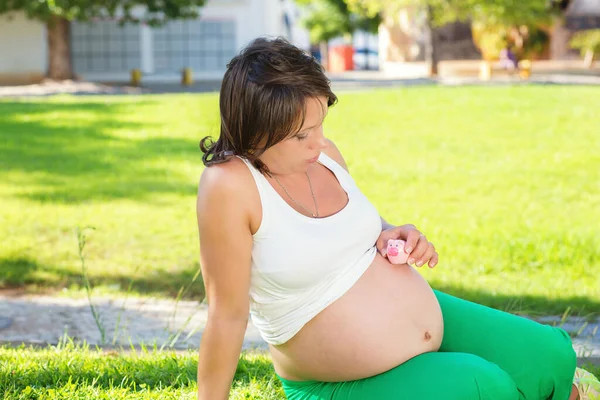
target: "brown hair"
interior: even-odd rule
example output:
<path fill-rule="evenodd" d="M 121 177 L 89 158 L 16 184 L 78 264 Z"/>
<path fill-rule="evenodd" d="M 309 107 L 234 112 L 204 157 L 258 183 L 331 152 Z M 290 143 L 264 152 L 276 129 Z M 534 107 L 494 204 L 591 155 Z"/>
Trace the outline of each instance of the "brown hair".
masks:
<path fill-rule="evenodd" d="M 331 90 L 329 81 L 317 60 L 283 38 L 272 39 L 256 38 L 227 64 L 220 92 L 220 112 L 221 122 L 219 139 L 215 142 L 210 136 L 201 139 L 200 146 L 203 154 L 203 164 L 207 166 L 228 160 L 233 154 L 247 158 L 259 171 L 268 174 L 268 169 L 258 158 L 268 148 L 282 141 L 298 131 L 304 123 L 306 102 L 307 98 L 322 96 L 327 97 L 327 107 L 331 106 L 337 102 L 337 97 Z"/>

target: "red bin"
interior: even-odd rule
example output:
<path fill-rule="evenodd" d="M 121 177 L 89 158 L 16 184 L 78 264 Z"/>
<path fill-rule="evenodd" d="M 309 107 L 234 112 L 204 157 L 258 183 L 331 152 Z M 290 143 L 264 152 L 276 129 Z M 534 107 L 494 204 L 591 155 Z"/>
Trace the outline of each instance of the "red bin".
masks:
<path fill-rule="evenodd" d="M 352 70 L 354 69 L 354 60 L 353 62 L 354 49 L 352 45 L 341 45 L 337 46 L 332 46 L 329 50 L 329 72 L 340 72 Z"/>

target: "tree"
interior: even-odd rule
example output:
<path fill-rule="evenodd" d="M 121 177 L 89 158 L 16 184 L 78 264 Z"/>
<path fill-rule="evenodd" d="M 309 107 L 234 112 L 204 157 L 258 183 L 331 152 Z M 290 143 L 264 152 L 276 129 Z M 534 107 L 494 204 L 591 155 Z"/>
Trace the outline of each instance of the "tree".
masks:
<path fill-rule="evenodd" d="M 525 1 L 503 0 L 346 0 L 350 10 L 359 9 L 364 11 L 368 15 L 384 13 L 391 15 L 404 7 L 416 7 L 427 12 L 428 42 L 426 49 L 426 56 L 431 65 L 430 70 L 432 75 L 437 74 L 438 59 L 437 54 L 437 45 L 433 29 L 437 27 L 456 21 L 475 21 L 486 24 L 500 24 L 508 26 L 515 25 L 526 25 L 549 21 L 554 13 L 554 7 L 558 0 L 529 0 Z"/>
<path fill-rule="evenodd" d="M 118 18 L 121 24 L 145 22 L 152 26 L 158 26 L 169 20 L 175 19 L 196 18 L 198 14 L 198 8 L 204 5 L 206 0 L 34 0 L 0 0 L 0 14 L 16 11 L 24 11 L 29 18 L 40 20 L 46 24 L 48 41 L 48 66 L 47 77 L 58 80 L 74 78 L 70 52 L 70 22 L 74 20 L 83 21 L 98 18 Z M 141 17 L 137 17 L 132 14 L 132 9 L 137 6 L 144 6 L 145 14 Z"/>
<path fill-rule="evenodd" d="M 309 31 L 311 43 L 319 43 L 322 61 L 326 68 L 328 50 L 327 43 L 330 40 L 340 36 L 351 36 L 353 32 L 359 29 L 371 32 L 376 32 L 380 21 L 379 15 L 366 16 L 360 7 L 356 7 L 352 13 L 344 0 L 297 0 L 298 4 L 306 6 L 308 13 L 307 17 L 303 19 L 303 24 Z"/>
<path fill-rule="evenodd" d="M 571 46 L 580 50 L 581 54 L 584 58 L 584 65 L 588 68 L 592 68 L 595 54 L 600 53 L 600 29 L 594 29 L 592 30 L 586 30 L 578 32 L 574 35 L 570 42 Z"/>

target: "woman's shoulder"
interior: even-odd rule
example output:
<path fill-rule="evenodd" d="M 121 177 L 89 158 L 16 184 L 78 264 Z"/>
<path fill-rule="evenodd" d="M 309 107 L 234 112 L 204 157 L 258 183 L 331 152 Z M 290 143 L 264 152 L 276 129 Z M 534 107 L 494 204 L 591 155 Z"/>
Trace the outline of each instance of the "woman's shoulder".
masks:
<path fill-rule="evenodd" d="M 237 191 L 246 189 L 251 187 L 252 180 L 252 176 L 250 171 L 243 161 L 236 157 L 232 157 L 224 162 L 205 167 L 201 174 L 199 186 L 208 189 L 216 189 L 222 191 Z"/>
<path fill-rule="evenodd" d="M 243 161 L 236 157 L 233 157 L 225 162 L 216 164 L 206 167 L 202 172 L 198 186 L 198 212 L 209 212 L 209 209 L 203 210 L 204 206 L 210 205 L 210 213 L 214 212 L 215 205 L 223 212 L 228 213 L 227 209 L 236 210 L 245 209 L 252 225 L 254 225 L 257 218 L 256 211 L 261 209 L 259 193 L 251 173 L 248 167 Z"/>
<path fill-rule="evenodd" d="M 348 167 L 343 156 L 342 155 L 340 151 L 333 141 L 329 139 L 327 139 L 328 144 L 326 148 L 322 150 L 324 154 L 325 154 L 332 159 L 341 166 L 347 171 L 348 171 Z"/>

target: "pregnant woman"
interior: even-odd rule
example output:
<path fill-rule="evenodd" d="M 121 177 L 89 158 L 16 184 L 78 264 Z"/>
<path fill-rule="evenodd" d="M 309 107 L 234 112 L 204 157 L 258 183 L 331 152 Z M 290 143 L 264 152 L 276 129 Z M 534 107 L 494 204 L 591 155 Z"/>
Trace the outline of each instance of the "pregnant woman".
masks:
<path fill-rule="evenodd" d="M 249 315 L 269 346 L 274 367 L 289 400 L 480 399 L 577 399 L 576 356 L 567 332 L 435 291 L 412 265 L 434 267 L 439 259 L 434 247 L 413 225 L 393 226 L 387 223 L 356 185 L 338 148 L 324 136 L 322 124 L 328 110 L 337 100 L 320 65 L 314 59 L 282 39 L 259 39 L 252 42 L 228 64 L 220 92 L 221 128 L 217 142 L 206 137 L 201 143 L 206 167 L 199 183 L 197 208 L 201 253 L 201 265 L 209 307 L 208 319 L 199 350 L 198 395 L 201 400 L 227 400 L 237 364 Z M 405 240 L 402 250 L 408 258 L 405 264 L 392 264 L 385 250 L 389 239 Z M 365 143 L 365 151 L 376 152 L 381 143 Z"/>

